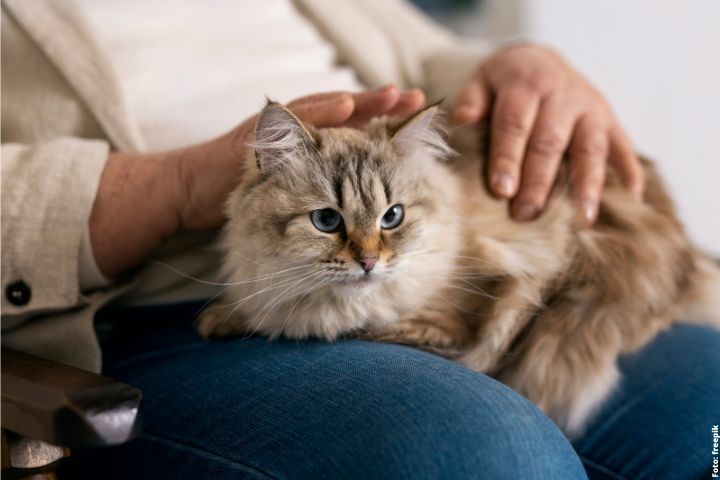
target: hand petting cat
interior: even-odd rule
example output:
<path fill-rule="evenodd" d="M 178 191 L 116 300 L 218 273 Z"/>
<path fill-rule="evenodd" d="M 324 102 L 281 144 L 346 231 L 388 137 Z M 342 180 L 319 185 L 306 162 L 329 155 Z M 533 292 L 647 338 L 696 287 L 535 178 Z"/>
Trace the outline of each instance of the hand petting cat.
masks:
<path fill-rule="evenodd" d="M 532 220 L 542 211 L 556 177 L 561 160 L 567 153 L 571 169 L 571 182 L 574 200 L 589 224 L 595 220 L 605 177 L 606 162 L 612 162 L 621 175 L 627 189 L 640 199 L 644 186 L 643 170 L 629 140 L 607 103 L 592 85 L 553 51 L 536 45 L 520 44 L 499 50 L 481 62 L 454 99 L 453 120 L 456 124 L 475 122 L 490 118 L 490 154 L 488 170 L 490 188 L 497 197 L 512 199 L 511 215 L 518 221 Z"/>
<path fill-rule="evenodd" d="M 518 220 L 528 220 L 537 216 L 543 207 L 565 151 L 569 151 L 575 198 L 590 222 L 595 218 L 608 158 L 618 167 L 628 188 L 639 196 L 644 184 L 642 170 L 629 141 L 614 117 L 609 107 L 596 90 L 556 54 L 542 47 L 522 45 L 500 50 L 480 63 L 455 100 L 453 119 L 456 123 L 471 123 L 491 117 L 490 185 L 499 197 L 512 198 L 512 214 Z M 198 145 L 163 153 L 111 153 L 101 178 L 90 220 L 91 244 L 100 270 L 110 278 L 146 260 L 165 240 L 179 231 L 211 229 L 224 223 L 223 207 L 226 197 L 237 186 L 241 173 L 240 169 L 258 117 L 253 116 L 223 136 Z M 379 115 L 406 116 L 420 109 L 425 104 L 425 95 L 418 89 L 402 92 L 392 84 L 373 90 L 359 93 L 333 92 L 306 96 L 288 104 L 300 120 L 319 127 L 357 125 Z"/>

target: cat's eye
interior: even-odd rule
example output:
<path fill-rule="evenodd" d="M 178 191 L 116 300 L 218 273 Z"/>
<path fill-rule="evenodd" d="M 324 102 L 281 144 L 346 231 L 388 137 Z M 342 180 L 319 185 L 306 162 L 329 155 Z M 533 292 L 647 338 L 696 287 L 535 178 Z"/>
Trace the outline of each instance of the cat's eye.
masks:
<path fill-rule="evenodd" d="M 342 216 L 335 210 L 328 208 L 318 209 L 311 212 L 311 220 L 314 226 L 319 230 L 326 233 L 331 233 L 338 230 L 342 222 Z"/>
<path fill-rule="evenodd" d="M 400 225 L 403 220 L 404 216 L 404 210 L 402 205 L 397 204 L 389 208 L 381 219 L 380 225 L 384 229 L 391 229 L 395 228 Z"/>

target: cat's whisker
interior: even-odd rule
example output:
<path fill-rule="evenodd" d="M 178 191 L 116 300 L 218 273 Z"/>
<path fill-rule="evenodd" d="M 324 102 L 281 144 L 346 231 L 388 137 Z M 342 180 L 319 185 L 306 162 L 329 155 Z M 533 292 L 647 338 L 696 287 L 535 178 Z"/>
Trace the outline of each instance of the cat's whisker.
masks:
<path fill-rule="evenodd" d="M 470 286 L 474 288 L 472 289 L 482 296 L 489 299 L 494 301 L 498 301 L 499 297 L 493 295 L 487 292 L 481 288 L 466 280 L 460 279 L 463 283 L 465 283 Z"/>
<path fill-rule="evenodd" d="M 256 314 L 256 318 L 265 311 L 265 313 L 258 323 L 253 331 L 250 335 L 254 335 L 272 312 L 276 305 L 286 298 L 288 298 L 294 294 L 293 289 L 297 286 L 310 279 L 326 272 L 327 271 L 323 269 L 308 275 L 295 282 L 289 286 L 279 294 Z"/>
<path fill-rule="evenodd" d="M 187 279 L 195 281 L 203 284 L 215 286 L 226 286 L 230 285 L 229 283 L 219 282 L 214 282 L 200 279 L 191 275 L 181 271 L 171 266 L 166 263 L 159 261 L 153 261 L 152 263 L 156 264 L 165 268 Z"/>
<path fill-rule="evenodd" d="M 297 274 L 290 278 L 277 283 L 271 285 L 265 288 L 251 294 L 239 300 L 227 305 L 224 305 L 220 308 L 226 308 L 233 307 L 232 309 L 224 319 L 220 321 L 216 327 L 216 329 L 228 321 L 232 318 L 233 314 L 244 303 L 248 300 L 267 291 L 282 287 L 284 283 L 295 280 L 300 276 L 310 276 L 314 274 L 312 273 L 308 274 L 304 272 L 303 273 Z"/>
<path fill-rule="evenodd" d="M 300 272 L 301 273 L 296 272 L 290 277 L 280 281 L 272 284 L 243 298 L 229 304 L 228 307 L 244 303 L 246 301 L 256 296 L 273 289 L 280 287 L 289 282 L 294 281 L 307 275 L 311 275 L 314 273 Z"/>
<path fill-rule="evenodd" d="M 491 275 L 478 271 L 478 268 L 474 266 L 467 266 L 445 265 L 424 265 L 421 270 L 428 270 L 434 272 L 443 272 L 456 273 L 462 275 L 474 275 L 478 277 L 489 278 L 493 278 L 497 276 Z"/>
<path fill-rule="evenodd" d="M 317 266 L 313 263 L 297 266 L 274 272 L 267 273 L 260 276 L 237 282 L 229 284 L 231 286 L 242 285 L 250 283 L 253 283 L 265 280 L 272 279 L 280 275 L 284 275 L 290 272 L 297 273 L 296 270 L 307 269 Z"/>
<path fill-rule="evenodd" d="M 231 251 L 231 255 L 239 257 L 245 260 L 258 266 L 272 270 L 276 265 L 261 262 L 255 258 L 249 257 L 237 251 Z M 314 263 L 302 264 L 305 265 L 314 265 Z"/>
<path fill-rule="evenodd" d="M 308 291 L 299 298 L 293 305 L 286 316 L 280 329 L 281 332 L 284 331 L 286 325 L 291 316 L 295 309 L 302 301 L 305 298 L 312 292 L 317 290 L 323 286 L 331 282 L 333 280 L 326 278 L 321 278 L 319 282 L 317 282 L 308 288 Z"/>
<path fill-rule="evenodd" d="M 420 250 L 404 252 L 396 254 L 395 257 L 404 257 L 422 255 L 437 253 L 441 252 L 443 250 L 438 249 L 434 249 L 432 250 Z"/>
<path fill-rule="evenodd" d="M 482 296 L 491 300 L 496 300 L 499 298 L 486 292 L 481 289 L 472 288 L 468 288 L 456 285 L 451 283 L 445 286 L 449 288 L 458 290 Z"/>
<path fill-rule="evenodd" d="M 313 265 L 311 264 L 291 268 L 260 277 L 258 277 L 242 282 L 236 282 L 230 283 L 226 286 L 222 290 L 215 294 L 208 300 L 199 308 L 197 313 L 200 313 L 202 311 L 211 303 L 217 298 L 231 288 L 231 287 L 240 285 L 246 283 L 250 283 L 273 278 L 280 274 L 287 275 L 289 274 L 284 272 L 286 272 L 300 268 L 305 268 Z"/>
<path fill-rule="evenodd" d="M 295 270 L 301 267 L 294 267 L 296 268 L 289 269 L 253 279 L 252 282 L 256 282 L 264 280 L 272 280 L 281 273 L 283 276 L 290 275 L 292 276 L 287 280 L 292 280 L 293 278 L 297 278 L 297 273 L 304 274 L 299 272 L 287 273 L 290 270 Z M 241 285 L 243 282 L 236 282 L 227 286 L 217 293 L 206 302 L 205 301 L 204 305 L 198 310 L 201 311 L 205 308 L 213 301 L 232 287 Z M 224 306 L 228 307 L 235 304 L 235 302 Z M 248 281 L 243 283 L 252 283 L 249 280 Z M 304 267 L 313 266 L 311 265 L 306 265 Z"/>
<path fill-rule="evenodd" d="M 494 266 L 501 264 L 498 262 L 493 262 L 493 259 L 485 257 L 470 256 L 464 255 L 459 255 L 455 254 L 457 255 L 453 255 L 453 258 L 457 260 L 457 259 L 468 260 L 473 260 L 479 263 Z"/>
<path fill-rule="evenodd" d="M 251 333 L 248 335 L 254 335 L 258 330 L 265 322 L 267 318 L 275 312 L 275 305 L 283 300 L 291 297 L 298 294 L 298 290 L 301 290 L 302 286 L 292 286 L 290 287 L 275 298 L 272 303 L 270 303 L 261 309 L 258 315 L 265 313 Z M 284 325 L 283 323 L 283 327 L 279 330 L 279 334 L 283 333 Z"/>
<path fill-rule="evenodd" d="M 231 288 L 231 286 L 227 286 L 221 290 L 217 293 L 215 294 L 209 299 L 196 311 L 195 316 L 199 315 L 202 311 L 216 299 L 221 295 Z"/>
<path fill-rule="evenodd" d="M 228 287 L 261 281 L 281 273 L 302 268 L 308 268 L 316 265 L 312 263 L 294 267 L 276 272 L 265 274 L 261 276 L 237 282 L 214 282 L 201 279 L 181 271 L 164 262 L 156 261 L 152 262 L 163 267 L 183 277 L 197 282 L 203 284 L 214 286 L 223 286 Z"/>
<path fill-rule="evenodd" d="M 442 277 L 423 276 L 418 277 L 424 281 L 430 281 L 448 288 L 452 288 L 470 293 L 477 294 L 486 298 L 497 301 L 498 297 L 492 295 L 475 285 L 465 280 L 461 279 L 456 279 L 462 281 L 472 287 L 472 289 L 459 286 L 447 281 L 447 278 Z"/>
<path fill-rule="evenodd" d="M 490 259 L 486 258 L 477 257 L 461 255 L 454 255 L 451 257 L 455 260 L 459 259 L 468 260 L 473 260 L 482 265 L 492 267 L 496 269 L 502 266 L 499 262 L 492 262 Z M 398 257 L 402 258 L 433 254 L 441 252 L 441 250 L 435 249 L 437 250 L 415 251 L 407 252 L 395 255 L 396 259 Z M 451 268 L 455 269 L 460 268 L 476 269 L 479 267 L 472 265 L 453 265 Z"/>
<path fill-rule="evenodd" d="M 458 310 L 471 315 L 476 316 L 478 315 L 478 312 L 469 310 L 443 297 L 441 297 L 437 298 L 438 301 L 443 302 L 453 307 Z M 437 309 L 432 310 L 437 312 Z"/>

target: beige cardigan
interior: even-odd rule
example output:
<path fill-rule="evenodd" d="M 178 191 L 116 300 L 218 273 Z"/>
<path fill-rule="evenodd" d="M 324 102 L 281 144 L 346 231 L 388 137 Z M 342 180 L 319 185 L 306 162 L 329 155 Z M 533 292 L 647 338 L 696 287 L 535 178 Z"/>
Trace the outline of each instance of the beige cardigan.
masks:
<path fill-rule="evenodd" d="M 2 345 L 99 372 L 101 356 L 92 321 L 97 310 L 124 290 L 121 285 L 87 295 L 79 291 L 78 272 L 79 247 L 109 150 L 143 151 L 143 141 L 136 123 L 125 103 L 114 69 L 100 48 L 82 15 L 69 0 L 2 0 Z M 401 0 L 295 0 L 298 7 L 336 47 L 340 61 L 353 67 L 362 81 L 370 87 L 392 82 L 402 87 L 419 86 L 432 98 L 449 97 L 487 49 L 483 45 L 461 46 L 457 39 Z M 26 304 L 9 302 L 10 287 L 20 281 L 29 287 L 32 296 Z"/>

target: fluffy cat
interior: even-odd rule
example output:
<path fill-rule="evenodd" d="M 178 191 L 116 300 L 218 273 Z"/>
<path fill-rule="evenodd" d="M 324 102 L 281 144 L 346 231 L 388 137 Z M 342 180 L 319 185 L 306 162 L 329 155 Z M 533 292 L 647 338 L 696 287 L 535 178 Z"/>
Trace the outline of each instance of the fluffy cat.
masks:
<path fill-rule="evenodd" d="M 378 118 L 362 129 L 339 128 L 318 130 L 303 124 L 285 107 L 270 101 L 259 117 L 254 148 L 247 160 L 244 178 L 227 203 L 228 222 L 221 243 L 225 257 L 223 274 L 228 286 L 221 299 L 203 312 L 197 324 L 202 335 L 216 338 L 255 334 L 332 340 L 344 335 L 414 345 L 432 350 L 508 384 L 539 406 L 570 436 L 578 435 L 618 382 L 617 356 L 638 349 L 678 318 L 720 326 L 720 276 L 715 265 L 692 246 L 651 163 L 644 161 L 648 186 L 642 202 L 633 200 L 610 169 L 596 225 L 585 229 L 566 193 L 567 171 L 562 171 L 544 213 L 532 223 L 516 223 L 509 218 L 507 202 L 491 197 L 483 181 L 482 139 L 476 126 L 454 130 L 447 144 L 433 106 L 402 122 Z"/>

